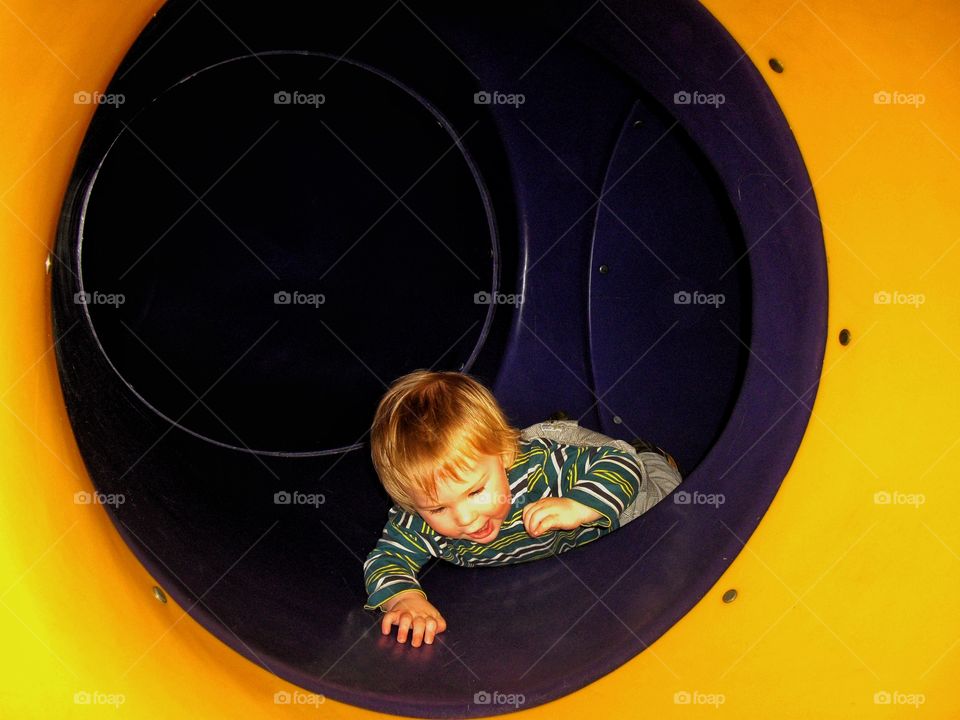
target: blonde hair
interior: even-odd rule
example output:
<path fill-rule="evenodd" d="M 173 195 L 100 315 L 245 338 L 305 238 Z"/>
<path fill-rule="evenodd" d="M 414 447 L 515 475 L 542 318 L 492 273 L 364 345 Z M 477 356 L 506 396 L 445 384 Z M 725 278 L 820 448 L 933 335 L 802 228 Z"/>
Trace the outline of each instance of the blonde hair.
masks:
<path fill-rule="evenodd" d="M 390 387 L 378 405 L 371 429 L 371 458 L 386 492 L 401 507 L 410 512 L 417 512 L 410 492 L 414 487 L 430 498 L 436 498 L 436 480 L 461 480 L 461 473 L 471 467 L 481 455 L 501 455 L 506 469 L 512 465 L 516 456 L 520 432 L 509 424 L 494 396 L 482 383 L 465 373 L 433 371 L 419 369 L 399 378 Z"/>

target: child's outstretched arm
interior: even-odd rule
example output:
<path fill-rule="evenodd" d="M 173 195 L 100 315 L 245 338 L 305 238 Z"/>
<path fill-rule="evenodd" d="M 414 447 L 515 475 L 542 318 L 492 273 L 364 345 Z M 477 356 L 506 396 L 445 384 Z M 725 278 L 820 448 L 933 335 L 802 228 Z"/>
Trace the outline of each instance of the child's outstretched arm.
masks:
<path fill-rule="evenodd" d="M 415 575 L 427 560 L 437 553 L 431 552 L 432 546 L 423 535 L 410 528 L 400 526 L 409 515 L 394 508 L 380 538 L 364 563 L 364 576 L 368 599 L 365 609 L 374 610 L 381 606 L 385 614 L 381 624 L 383 634 L 389 634 L 391 625 L 398 624 L 398 642 L 405 642 L 408 630 L 412 627 L 413 631 L 412 645 L 416 647 L 424 637 L 431 644 L 436 632 L 443 632 L 446 628 L 446 622 L 434 606 L 427 601 L 426 597 Z"/>

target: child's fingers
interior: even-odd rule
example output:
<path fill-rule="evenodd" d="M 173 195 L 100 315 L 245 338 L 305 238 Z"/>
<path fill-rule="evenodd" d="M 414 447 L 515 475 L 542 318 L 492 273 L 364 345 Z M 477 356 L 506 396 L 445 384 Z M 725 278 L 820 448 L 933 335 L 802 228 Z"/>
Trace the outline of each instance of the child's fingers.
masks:
<path fill-rule="evenodd" d="M 559 525 L 559 517 L 555 514 L 551 514 L 543 519 L 539 527 L 539 532 L 543 533 L 553 529 Z"/>
<path fill-rule="evenodd" d="M 535 513 L 538 510 L 543 508 L 545 498 L 541 498 L 540 500 L 534 501 L 524 506 L 522 510 L 522 517 L 525 525 L 529 520 L 531 515 Z"/>
<path fill-rule="evenodd" d="M 534 527 L 534 532 L 539 535 L 544 533 L 557 525 L 557 515 L 551 513 L 542 515 L 539 517 Z"/>
<path fill-rule="evenodd" d="M 422 616 L 413 617 L 412 627 L 411 646 L 415 647 L 419 647 L 422 642 L 426 626 L 426 621 Z"/>
<path fill-rule="evenodd" d="M 382 634 L 389 634 L 391 631 L 391 626 L 396 622 L 399 615 L 399 611 L 389 611 L 385 613 L 381 621 L 381 628 Z"/>
<path fill-rule="evenodd" d="M 392 625 L 398 625 L 397 640 L 402 643 L 406 641 L 408 634 L 412 634 L 411 645 L 415 647 L 420 645 L 422 639 L 426 639 L 428 643 L 432 644 L 435 634 L 446 631 L 447 625 L 446 620 L 438 613 L 434 616 L 414 616 L 409 612 L 395 610 L 385 613 L 381 621 L 381 628 L 382 634 L 390 634 Z"/>
<path fill-rule="evenodd" d="M 524 527 L 528 533 L 532 535 L 533 522 L 532 517 L 532 511 L 528 513 L 524 509 L 523 523 Z"/>
<path fill-rule="evenodd" d="M 404 612 L 400 617 L 398 625 L 399 626 L 397 640 L 402 643 L 406 641 L 407 635 L 410 627 L 413 621 L 412 615 L 408 612 Z"/>
<path fill-rule="evenodd" d="M 432 617 L 428 617 L 425 624 L 424 641 L 428 644 L 432 644 L 434 640 L 435 635 L 437 632 L 439 625 L 438 621 Z"/>
<path fill-rule="evenodd" d="M 532 504 L 525 509 L 530 508 L 525 518 L 525 526 L 529 532 L 535 529 L 541 523 L 544 518 L 550 514 L 551 510 L 549 505 L 539 502 Z"/>
<path fill-rule="evenodd" d="M 529 533 L 537 523 L 541 515 L 545 510 L 544 506 L 540 504 L 534 503 L 523 508 L 523 522 L 525 527 Z"/>
<path fill-rule="evenodd" d="M 542 509 L 539 509 L 531 512 L 526 524 L 527 532 L 532 536 L 539 534 L 539 527 L 544 517 L 546 511 Z"/>
<path fill-rule="evenodd" d="M 537 533 L 537 526 L 539 525 L 540 519 L 539 515 L 531 513 L 526 525 L 528 533 L 532 536 L 535 536 Z"/>

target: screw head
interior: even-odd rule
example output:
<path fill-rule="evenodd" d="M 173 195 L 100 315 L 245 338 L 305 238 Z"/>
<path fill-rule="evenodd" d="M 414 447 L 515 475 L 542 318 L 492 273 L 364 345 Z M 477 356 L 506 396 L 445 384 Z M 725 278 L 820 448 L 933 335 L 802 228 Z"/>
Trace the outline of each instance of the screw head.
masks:
<path fill-rule="evenodd" d="M 847 329 L 842 329 L 839 334 L 839 340 L 840 344 L 845 346 L 849 344 L 851 337 L 851 332 Z"/>
<path fill-rule="evenodd" d="M 155 599 L 164 604 L 167 602 L 167 598 L 163 590 L 159 586 L 154 586 L 152 590 Z"/>
<path fill-rule="evenodd" d="M 603 264 L 599 266 L 599 272 L 602 274 L 607 274 L 609 271 L 609 267 L 605 264 Z"/>
<path fill-rule="evenodd" d="M 736 598 L 738 593 L 736 589 L 729 589 L 723 594 L 722 599 L 724 603 L 729 603 L 733 602 Z"/>
<path fill-rule="evenodd" d="M 771 69 L 778 73 L 784 73 L 784 67 L 780 60 L 776 58 L 770 58 L 769 63 Z"/>

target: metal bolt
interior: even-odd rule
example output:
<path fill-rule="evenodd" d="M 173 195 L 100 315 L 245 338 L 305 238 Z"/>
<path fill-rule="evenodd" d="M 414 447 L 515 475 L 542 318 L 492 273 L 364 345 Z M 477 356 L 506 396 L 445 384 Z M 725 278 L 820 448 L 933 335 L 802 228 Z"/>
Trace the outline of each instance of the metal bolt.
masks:
<path fill-rule="evenodd" d="M 633 126 L 636 127 L 641 127 L 644 125 L 644 121 L 642 119 L 638 119 L 634 121 Z"/>
<path fill-rule="evenodd" d="M 617 415 L 616 414 L 613 418 L 613 422 L 616 424 L 620 424 L 622 423 L 622 419 Z"/>
<path fill-rule="evenodd" d="M 599 272 L 602 274 L 606 274 L 609 272 L 609 268 L 606 264 L 602 264 L 599 268 Z"/>
<path fill-rule="evenodd" d="M 153 594 L 156 599 L 160 602 L 166 604 L 167 600 L 166 596 L 162 589 L 157 586 L 153 586 Z"/>
<path fill-rule="evenodd" d="M 730 603 L 736 599 L 738 593 L 736 589 L 729 589 L 723 594 L 722 599 L 724 603 Z"/>
<path fill-rule="evenodd" d="M 784 67 L 782 63 L 776 58 L 770 58 L 769 62 L 771 69 L 778 73 L 784 73 Z"/>
<path fill-rule="evenodd" d="M 845 346 L 849 344 L 851 336 L 850 330 L 846 329 L 842 329 L 839 334 L 839 340 L 840 344 Z"/>

